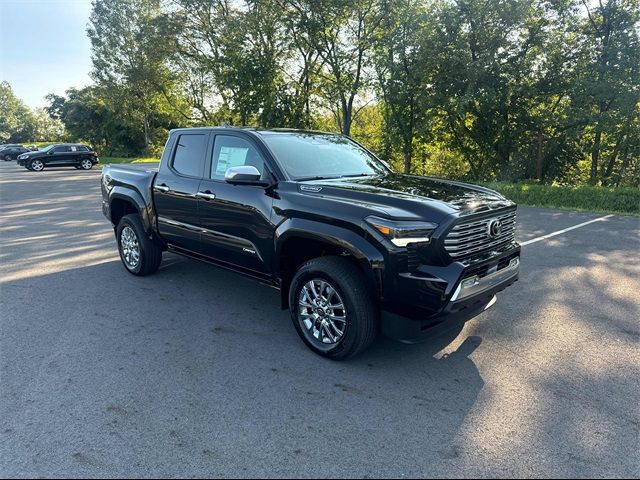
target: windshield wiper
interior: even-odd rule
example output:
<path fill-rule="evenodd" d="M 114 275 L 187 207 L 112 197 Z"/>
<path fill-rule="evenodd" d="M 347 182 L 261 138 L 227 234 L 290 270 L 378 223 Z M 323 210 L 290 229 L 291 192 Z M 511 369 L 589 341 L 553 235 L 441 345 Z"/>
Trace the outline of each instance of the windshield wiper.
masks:
<path fill-rule="evenodd" d="M 339 177 L 337 178 L 343 178 L 358 177 L 362 177 L 375 176 L 375 174 L 362 173 L 360 174 L 354 174 L 342 175 Z"/>
<path fill-rule="evenodd" d="M 331 176 L 312 176 L 308 177 L 305 177 L 297 178 L 296 181 L 304 181 L 319 180 L 332 179 L 339 178 L 341 177 Z"/>

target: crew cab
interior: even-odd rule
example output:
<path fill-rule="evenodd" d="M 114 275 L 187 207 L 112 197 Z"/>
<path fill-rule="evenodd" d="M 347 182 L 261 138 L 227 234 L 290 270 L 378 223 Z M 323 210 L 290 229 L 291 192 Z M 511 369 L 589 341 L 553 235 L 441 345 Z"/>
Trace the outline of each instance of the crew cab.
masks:
<path fill-rule="evenodd" d="M 417 342 L 449 326 L 468 320 L 491 306 L 497 293 L 518 280 L 520 248 L 515 239 L 516 205 L 490 189 L 452 181 L 394 173 L 389 166 L 352 139 L 341 135 L 309 131 L 212 127 L 171 130 L 158 168 L 108 165 L 102 171 L 102 210 L 113 225 L 122 264 L 133 275 L 148 275 L 158 270 L 164 250 L 195 258 L 251 277 L 279 289 L 283 308 L 288 308 L 299 336 L 313 352 L 334 359 L 348 358 L 364 350 L 380 332 L 404 342 Z"/>
<path fill-rule="evenodd" d="M 43 170 L 46 167 L 55 167 L 72 166 L 77 169 L 90 170 L 95 165 L 99 163 L 99 156 L 87 146 L 80 144 L 66 144 L 56 144 L 50 145 L 39 150 L 26 152 L 17 157 L 18 164 L 30 170 L 38 172 Z"/>

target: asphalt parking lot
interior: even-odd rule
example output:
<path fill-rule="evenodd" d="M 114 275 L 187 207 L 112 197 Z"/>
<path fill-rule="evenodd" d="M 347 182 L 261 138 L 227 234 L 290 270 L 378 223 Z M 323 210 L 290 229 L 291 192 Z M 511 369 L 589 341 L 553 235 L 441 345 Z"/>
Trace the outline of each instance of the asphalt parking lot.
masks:
<path fill-rule="evenodd" d="M 0 162 L 0 477 L 156 477 L 160 476 L 267 477 L 467 477 L 471 476 L 640 477 L 640 218 L 616 216 L 523 247 L 521 281 L 500 295 L 495 306 L 466 325 L 461 333 L 436 338 L 423 345 L 405 346 L 380 337 L 368 352 L 346 363 L 337 363 L 314 356 L 300 341 L 274 290 L 211 266 L 167 254 L 159 273 L 140 279 L 126 273 L 119 260 L 111 227 L 100 211 L 99 172 L 64 169 L 29 172 L 13 163 Z M 517 235 L 524 242 L 604 215 L 521 207 Z"/>

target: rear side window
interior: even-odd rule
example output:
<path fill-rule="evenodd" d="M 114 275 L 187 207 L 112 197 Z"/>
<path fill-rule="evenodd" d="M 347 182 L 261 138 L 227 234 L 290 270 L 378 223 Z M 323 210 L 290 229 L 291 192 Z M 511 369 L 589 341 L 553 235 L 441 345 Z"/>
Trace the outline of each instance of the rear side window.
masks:
<path fill-rule="evenodd" d="M 177 145 L 175 151 L 172 167 L 179 173 L 184 175 L 197 177 L 201 176 L 203 162 L 204 160 L 204 152 L 206 145 L 206 135 L 202 134 L 184 134 L 179 136 Z"/>
<path fill-rule="evenodd" d="M 80 151 L 86 152 L 90 150 L 85 146 L 79 145 L 81 146 L 77 146 L 77 150 Z"/>

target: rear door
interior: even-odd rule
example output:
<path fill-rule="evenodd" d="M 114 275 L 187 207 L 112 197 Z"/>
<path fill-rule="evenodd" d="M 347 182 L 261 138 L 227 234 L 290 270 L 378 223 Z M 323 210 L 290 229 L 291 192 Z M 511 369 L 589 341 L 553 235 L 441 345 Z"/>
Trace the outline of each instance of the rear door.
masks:
<path fill-rule="evenodd" d="M 177 131 L 167 144 L 160 168 L 155 180 L 153 197 L 157 215 L 158 231 L 163 239 L 174 246 L 191 251 L 198 251 L 201 237 L 198 225 L 198 200 L 196 195 L 204 171 L 205 155 L 210 135 L 208 131 L 200 130 L 190 131 Z"/>
<path fill-rule="evenodd" d="M 265 154 L 254 140 L 248 136 L 227 132 L 214 134 L 212 155 L 206 162 L 207 168 L 199 188 L 199 224 L 202 229 L 202 243 L 200 252 L 205 255 L 230 264 L 261 273 L 268 273 L 272 255 L 274 228 L 270 221 L 273 199 L 268 190 L 261 186 L 233 185 L 225 182 L 224 177 L 227 169 L 232 166 L 249 165 L 255 166 L 262 174 L 265 179 L 271 178 Z"/>

